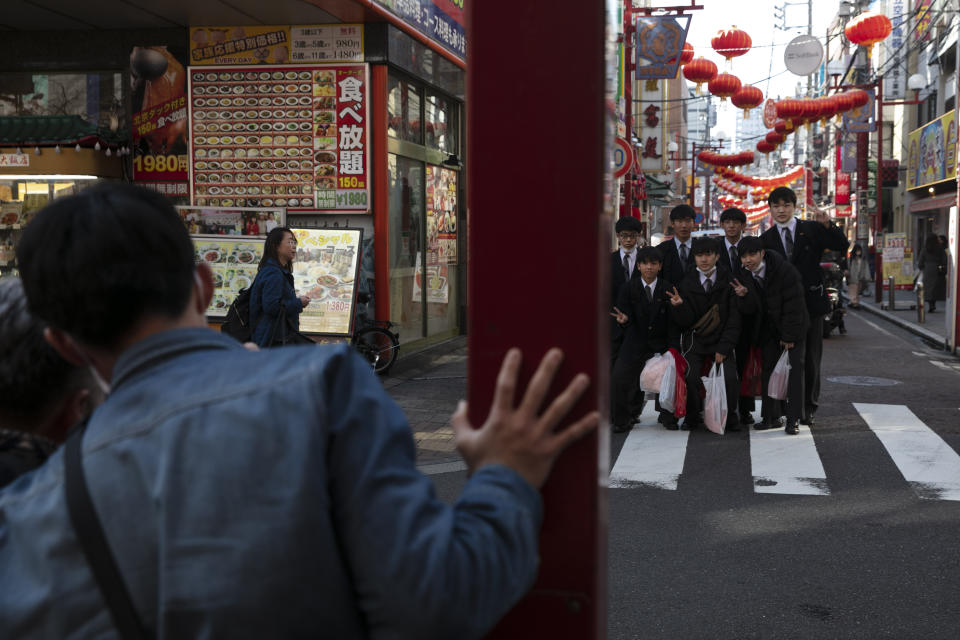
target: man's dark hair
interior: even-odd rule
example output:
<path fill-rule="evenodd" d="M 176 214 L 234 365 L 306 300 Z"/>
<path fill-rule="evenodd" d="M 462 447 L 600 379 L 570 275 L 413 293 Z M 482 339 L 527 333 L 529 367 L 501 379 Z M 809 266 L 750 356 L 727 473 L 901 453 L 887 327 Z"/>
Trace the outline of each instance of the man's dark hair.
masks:
<path fill-rule="evenodd" d="M 697 237 L 692 240 L 691 247 L 691 254 L 695 256 L 696 255 L 711 253 L 715 253 L 719 254 L 720 250 L 720 244 L 716 239 L 709 237 Z"/>
<path fill-rule="evenodd" d="M 734 220 L 746 224 L 747 218 L 744 212 L 738 208 L 728 208 L 721 213 L 719 220 L 722 223 L 727 220 Z"/>
<path fill-rule="evenodd" d="M 764 250 L 763 241 L 758 236 L 745 236 L 740 241 L 737 246 L 739 256 L 746 255 L 760 252 L 760 251 Z"/>
<path fill-rule="evenodd" d="M 626 216 L 618 219 L 615 226 L 615 230 L 618 234 L 624 231 L 633 231 L 638 233 L 642 233 L 642 225 L 639 220 L 631 216 Z"/>
<path fill-rule="evenodd" d="M 24 231 L 16 252 L 24 288 L 31 312 L 51 325 L 92 346 L 109 348 L 114 346 L 145 316 L 179 317 L 187 307 L 194 281 L 194 249 L 184 223 L 170 202 L 154 191 L 123 183 L 104 183 L 89 188 L 75 195 L 56 200 L 38 213 Z"/>
<path fill-rule="evenodd" d="M 66 361 L 44 340 L 44 324 L 29 313 L 21 281 L 16 278 L 0 279 L 0 426 L 25 432 L 29 432 L 45 423 L 59 407 L 68 393 L 91 384 L 89 372 Z"/>
<path fill-rule="evenodd" d="M 784 202 L 787 202 L 796 205 L 797 201 L 796 193 L 788 187 L 784 186 L 781 186 L 776 188 L 769 194 L 768 199 L 769 204 Z"/>
<path fill-rule="evenodd" d="M 696 212 L 691 206 L 684 204 L 680 204 L 673 208 L 670 213 L 670 220 L 673 221 L 681 219 L 687 219 L 696 220 Z"/>
<path fill-rule="evenodd" d="M 258 271 L 263 268 L 269 258 L 279 263 L 280 262 L 278 254 L 280 244 L 282 243 L 286 233 L 294 235 L 289 227 L 279 226 L 272 229 L 268 234 L 265 240 L 263 254 L 258 265 Z"/>
<path fill-rule="evenodd" d="M 662 263 L 663 261 L 662 252 L 657 248 L 653 246 L 647 246 L 638 249 L 636 259 L 636 264 L 645 263 Z"/>

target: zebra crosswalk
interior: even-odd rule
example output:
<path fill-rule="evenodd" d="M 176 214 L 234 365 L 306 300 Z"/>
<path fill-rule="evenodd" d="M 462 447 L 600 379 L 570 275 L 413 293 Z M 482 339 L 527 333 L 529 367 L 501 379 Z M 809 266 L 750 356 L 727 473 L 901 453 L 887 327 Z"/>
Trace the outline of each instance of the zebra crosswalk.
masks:
<path fill-rule="evenodd" d="M 881 444 L 915 494 L 922 499 L 960 501 L 960 455 L 904 405 L 894 405 L 854 403 L 853 406 Z M 813 433 L 802 425 L 800 435 L 788 436 L 780 429 L 761 431 L 750 429 L 749 440 L 751 473 L 754 493 L 823 496 L 830 495 L 830 486 Z M 689 432 L 665 430 L 658 424 L 652 402 L 648 402 L 640 422 L 628 434 L 609 476 L 609 486 L 614 489 L 644 486 L 676 491 L 684 471 L 687 449 L 690 442 Z"/>

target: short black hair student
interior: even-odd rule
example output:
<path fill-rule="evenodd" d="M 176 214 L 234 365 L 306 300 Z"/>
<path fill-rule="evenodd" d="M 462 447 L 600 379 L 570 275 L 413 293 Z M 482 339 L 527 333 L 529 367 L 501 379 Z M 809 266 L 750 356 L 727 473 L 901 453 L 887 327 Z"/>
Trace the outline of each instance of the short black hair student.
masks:
<path fill-rule="evenodd" d="M 739 419 L 735 410 L 739 387 L 734 354 L 741 328 L 741 316 L 734 299 L 730 275 L 717 267 L 721 243 L 713 238 L 694 238 L 692 252 L 697 267 L 688 272 L 677 287 L 679 301 L 672 309 L 673 318 L 683 330 L 683 347 L 690 345 L 685 355 L 689 365 L 686 377 L 687 387 L 687 414 L 684 429 L 695 429 L 702 425 L 702 401 L 698 392 L 702 387 L 701 377 L 704 362 L 722 363 L 727 393 L 728 416 L 726 430 L 739 431 Z M 715 306 L 717 315 L 713 321 L 706 322 L 712 315 Z M 702 319 L 706 325 L 694 328 Z"/>
<path fill-rule="evenodd" d="M 682 204 L 674 207 L 670 213 L 670 220 L 673 227 L 673 237 L 660 243 L 657 247 L 661 250 L 663 257 L 662 273 L 671 283 L 679 283 L 685 273 L 693 267 L 691 234 L 695 225 L 696 212 L 690 205 Z"/>
<path fill-rule="evenodd" d="M 641 413 L 644 405 L 644 393 L 639 387 L 639 376 L 648 359 L 671 348 L 680 349 L 680 332 L 669 316 L 670 300 L 666 293 L 674 286 L 661 276 L 662 254 L 656 247 L 643 247 L 637 251 L 638 273 L 622 288 L 613 314 L 624 331 L 624 340 L 611 376 L 611 423 L 614 432 L 624 432 L 631 428 L 634 417 Z M 677 420 L 668 412 L 661 412 L 660 421 L 669 429 L 676 429 Z"/>
<path fill-rule="evenodd" d="M 742 240 L 740 255 L 744 270 L 740 285 L 735 291 L 738 306 L 743 314 L 754 318 L 754 330 L 750 338 L 752 344 L 762 348 L 762 385 L 763 395 L 762 422 L 754 425 L 757 430 L 777 427 L 780 417 L 786 416 L 786 433 L 793 435 L 798 433 L 803 410 L 804 388 L 805 342 L 809 324 L 802 281 L 799 272 L 776 252 L 765 251 L 761 238 L 747 237 Z M 790 370 L 786 402 L 769 398 L 768 391 L 770 375 L 785 347 L 789 351 Z"/>
<path fill-rule="evenodd" d="M 744 238 L 743 232 L 747 222 L 746 214 L 740 208 L 732 207 L 724 210 L 720 216 L 720 222 L 724 235 L 718 264 L 732 275 L 733 280 L 739 279 L 742 268 L 739 257 L 739 244 Z M 751 319 L 744 317 L 741 332 L 741 337 L 736 348 L 736 362 L 739 377 L 743 377 L 749 354 L 749 335 L 753 329 L 749 326 Z M 753 397 L 740 395 L 737 410 L 742 424 L 753 424 L 752 412 L 756 401 Z"/>
<path fill-rule="evenodd" d="M 610 302 L 611 306 L 616 306 L 620 290 L 629 279 L 635 274 L 636 266 L 636 252 L 643 229 L 641 222 L 637 218 L 626 216 L 618 219 L 614 225 L 619 247 L 611 252 L 611 267 L 610 277 L 611 291 Z M 623 340 L 623 331 L 616 321 L 611 319 L 610 324 L 610 347 L 611 367 L 614 365 Z"/>

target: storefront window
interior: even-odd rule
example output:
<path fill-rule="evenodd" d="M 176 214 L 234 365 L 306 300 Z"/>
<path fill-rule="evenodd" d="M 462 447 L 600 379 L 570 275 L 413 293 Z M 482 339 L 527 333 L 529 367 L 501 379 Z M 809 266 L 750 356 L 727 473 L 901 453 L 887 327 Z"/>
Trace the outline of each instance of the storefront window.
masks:
<path fill-rule="evenodd" d="M 453 104 L 441 96 L 427 92 L 425 106 L 425 146 L 447 153 L 456 153 L 455 132 L 455 126 L 452 121 Z"/>
<path fill-rule="evenodd" d="M 391 231 L 390 270 L 390 300 L 391 320 L 399 331 L 401 343 L 424 337 L 422 284 L 423 280 L 423 227 L 425 216 L 423 175 L 424 163 L 391 154 L 388 158 L 389 188 L 389 223 Z"/>
<path fill-rule="evenodd" d="M 388 81 L 387 111 L 388 115 L 388 136 L 401 140 L 418 144 L 423 144 L 423 135 L 421 123 L 421 93 L 419 88 L 404 80 L 391 76 Z"/>

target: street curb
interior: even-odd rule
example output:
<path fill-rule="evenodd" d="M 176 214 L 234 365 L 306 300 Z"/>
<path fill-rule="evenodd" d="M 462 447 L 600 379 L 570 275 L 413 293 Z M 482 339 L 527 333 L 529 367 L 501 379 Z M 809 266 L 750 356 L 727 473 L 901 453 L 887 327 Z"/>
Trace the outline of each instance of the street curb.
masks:
<path fill-rule="evenodd" d="M 867 311 L 912 333 L 932 343 L 945 351 L 948 351 L 947 341 L 945 337 L 905 320 L 874 307 L 868 303 L 860 303 L 860 309 Z"/>

